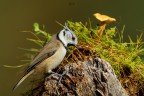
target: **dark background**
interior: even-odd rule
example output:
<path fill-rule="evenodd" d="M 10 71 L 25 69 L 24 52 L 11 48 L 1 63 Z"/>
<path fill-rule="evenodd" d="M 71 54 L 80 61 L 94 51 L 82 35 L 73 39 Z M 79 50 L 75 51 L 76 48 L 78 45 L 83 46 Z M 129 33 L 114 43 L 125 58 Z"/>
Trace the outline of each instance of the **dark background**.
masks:
<path fill-rule="evenodd" d="M 80 21 L 84 22 L 89 20 L 87 19 L 90 18 L 93 24 L 97 22 L 93 16 L 93 14 L 97 12 L 102 13 L 108 15 L 117 19 L 117 23 L 113 24 L 117 26 L 119 30 L 121 30 L 123 25 L 126 25 L 125 31 L 124 35 L 125 41 L 128 41 L 127 36 L 129 35 L 135 40 L 136 40 L 136 36 L 143 32 L 144 28 L 144 10 L 143 3 L 144 5 L 144 0 L 118 0 L 64 0 L 23 0 L 25 1 L 19 0 L 1 0 L 0 3 L 0 58 L 0 95 L 3 96 L 20 96 L 20 93 L 24 92 L 27 88 L 27 85 L 24 83 L 16 90 L 13 93 L 11 90 L 13 86 L 17 81 L 20 77 L 19 73 L 21 72 L 22 68 L 17 69 L 13 69 L 5 68 L 1 65 L 19 65 L 23 63 L 21 62 L 20 61 L 21 57 L 25 52 L 21 50 L 18 49 L 18 47 L 26 48 L 30 48 L 34 46 L 33 44 L 27 41 L 26 40 L 27 37 L 30 37 L 30 34 L 24 33 L 19 32 L 21 31 L 28 30 L 32 30 L 33 28 L 32 26 L 34 22 L 37 22 L 41 24 L 41 25 L 45 25 L 46 27 L 47 32 L 54 33 L 58 32 L 62 28 L 56 23 L 55 22 L 56 20 L 63 24 L 67 20 L 76 21 Z"/>

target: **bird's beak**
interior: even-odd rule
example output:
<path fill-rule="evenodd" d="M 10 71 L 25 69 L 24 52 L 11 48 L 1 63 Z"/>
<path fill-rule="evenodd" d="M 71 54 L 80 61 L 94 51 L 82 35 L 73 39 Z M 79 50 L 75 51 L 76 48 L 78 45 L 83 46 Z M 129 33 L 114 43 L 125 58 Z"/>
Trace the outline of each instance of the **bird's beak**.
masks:
<path fill-rule="evenodd" d="M 78 48 L 77 44 L 68 44 L 68 46 L 73 46 L 77 48 Z"/>
<path fill-rule="evenodd" d="M 73 45 L 77 48 L 79 47 L 75 44 Z"/>

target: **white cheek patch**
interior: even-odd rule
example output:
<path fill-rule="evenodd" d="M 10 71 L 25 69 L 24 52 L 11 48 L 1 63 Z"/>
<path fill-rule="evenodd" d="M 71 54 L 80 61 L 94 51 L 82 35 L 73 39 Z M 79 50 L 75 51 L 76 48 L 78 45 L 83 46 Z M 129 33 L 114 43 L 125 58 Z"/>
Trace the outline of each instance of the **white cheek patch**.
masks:
<path fill-rule="evenodd" d="M 72 34 L 66 34 L 66 38 L 70 40 L 72 36 L 70 35 Z"/>

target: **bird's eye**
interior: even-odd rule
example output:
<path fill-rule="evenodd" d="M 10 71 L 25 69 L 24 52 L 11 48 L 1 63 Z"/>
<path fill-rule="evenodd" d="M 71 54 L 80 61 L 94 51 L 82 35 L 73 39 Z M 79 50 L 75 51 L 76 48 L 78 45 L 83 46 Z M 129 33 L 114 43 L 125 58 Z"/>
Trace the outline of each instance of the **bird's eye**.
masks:
<path fill-rule="evenodd" d="M 72 36 L 72 40 L 74 41 L 75 39 L 76 38 Z"/>

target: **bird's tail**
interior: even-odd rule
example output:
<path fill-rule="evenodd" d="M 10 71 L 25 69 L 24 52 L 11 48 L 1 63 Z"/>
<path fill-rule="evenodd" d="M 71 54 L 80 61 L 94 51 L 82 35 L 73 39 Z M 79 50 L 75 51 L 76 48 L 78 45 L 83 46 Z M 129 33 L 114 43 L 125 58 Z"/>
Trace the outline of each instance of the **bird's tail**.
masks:
<path fill-rule="evenodd" d="M 26 78 L 34 72 L 34 70 L 31 71 L 27 74 L 23 76 L 13 88 L 14 91 Z"/>

